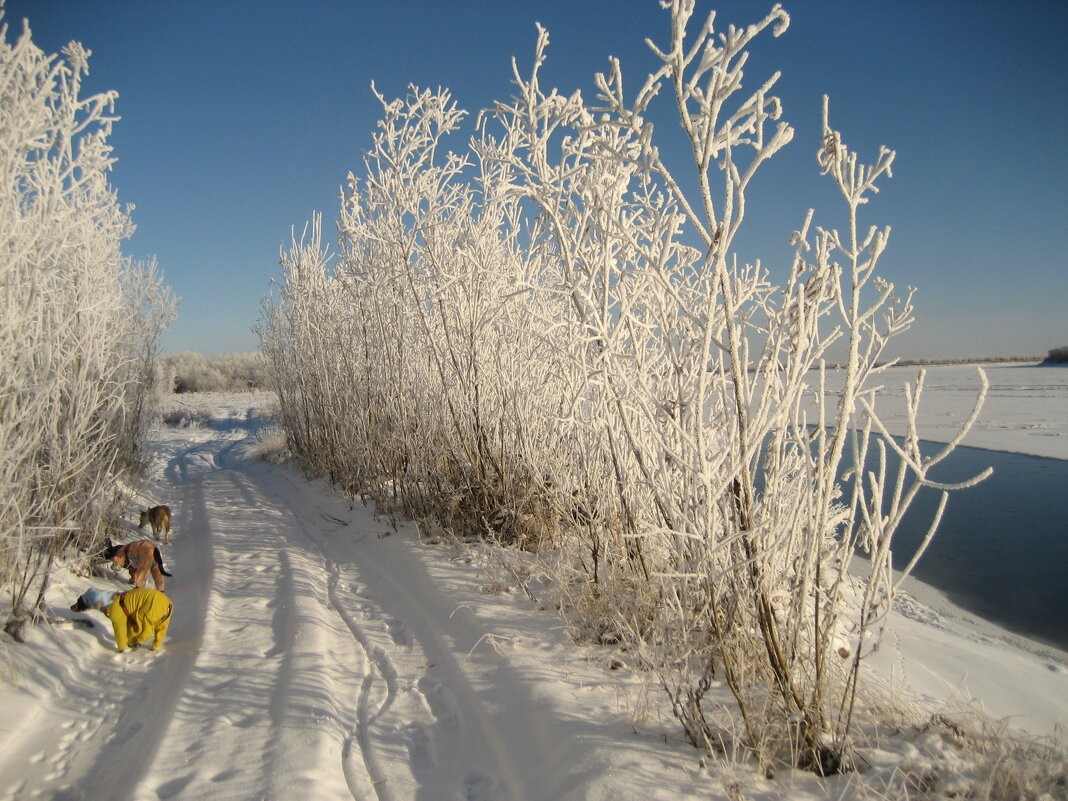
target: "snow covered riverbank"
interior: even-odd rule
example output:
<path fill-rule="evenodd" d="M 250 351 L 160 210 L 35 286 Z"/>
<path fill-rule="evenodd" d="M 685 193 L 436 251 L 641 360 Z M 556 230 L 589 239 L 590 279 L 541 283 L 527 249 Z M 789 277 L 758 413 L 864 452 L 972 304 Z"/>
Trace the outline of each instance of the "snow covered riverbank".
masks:
<path fill-rule="evenodd" d="M 579 799 L 845 799 L 862 797 L 856 776 L 822 781 L 800 771 L 783 772 L 771 783 L 730 759 L 704 764 L 677 732 L 658 691 L 613 648 L 575 647 L 546 603 L 548 588 L 533 582 L 534 603 L 496 568 L 492 551 L 422 544 L 413 525 L 392 526 L 369 509 L 348 503 L 323 482 L 308 482 L 292 467 L 262 461 L 273 446 L 265 395 L 177 397 L 192 425 L 161 428 L 155 438 L 156 459 L 139 501 L 171 504 L 175 514 L 174 544 L 165 550 L 176 614 L 164 651 L 113 654 L 110 629 L 96 612 L 93 627 L 34 626 L 26 645 L 2 644 L 0 700 L 0 799 L 137 799 L 400 799 L 499 801 Z M 1068 719 L 1068 655 L 1022 640 L 970 617 L 923 585 L 910 584 L 898 602 L 890 636 L 871 662 L 905 707 L 916 698 L 915 720 L 971 707 L 1036 735 L 1054 734 Z M 865 751 L 869 780 L 892 787 L 896 777 L 939 760 L 941 775 L 969 773 L 946 736 L 902 731 Z M 1020 402 L 1012 403 L 1021 444 L 1064 442 L 1068 413 L 1064 385 L 1033 390 L 1041 416 L 1028 424 Z M 47 597 L 57 617 L 76 618 L 66 608 L 86 585 L 121 588 L 113 577 L 82 578 L 61 571 Z M 932 368 L 929 372 L 929 412 L 948 421 L 970 408 L 947 379 L 945 392 L 932 391 L 934 375 L 968 368 Z M 1009 437 L 991 418 L 990 431 Z"/>

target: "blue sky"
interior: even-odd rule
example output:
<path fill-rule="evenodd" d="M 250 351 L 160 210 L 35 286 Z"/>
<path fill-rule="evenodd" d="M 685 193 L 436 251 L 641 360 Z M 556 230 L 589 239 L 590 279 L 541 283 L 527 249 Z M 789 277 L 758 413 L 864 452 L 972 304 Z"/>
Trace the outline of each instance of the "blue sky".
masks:
<path fill-rule="evenodd" d="M 7 0 L 6 20 L 13 38 L 27 17 L 37 45 L 52 53 L 74 38 L 92 50 L 88 91 L 118 90 L 113 183 L 138 228 L 125 251 L 135 257 L 157 256 L 167 281 L 182 299 L 178 321 L 164 339 L 165 350 L 213 353 L 256 350 L 255 324 L 271 278 L 278 276 L 278 249 L 317 210 L 332 227 L 347 172 L 358 171 L 380 110 L 369 86 L 372 80 L 389 97 L 402 95 L 407 84 L 449 87 L 460 105 L 473 113 L 512 92 L 510 59 L 529 67 L 538 21 L 548 28 L 552 41 L 542 83 L 592 94 L 592 76 L 617 55 L 632 92 L 655 65 L 643 39 L 667 42 L 666 14 L 654 0 L 532 0 L 523 3 L 456 0 L 405 2 L 234 0 Z M 897 151 L 893 177 L 863 212 L 862 223 L 893 226 L 880 273 L 899 286 L 916 285 L 916 324 L 892 349 L 896 356 L 933 357 L 1039 354 L 1068 343 L 1068 49 L 1068 2 L 802 0 L 783 3 L 793 22 L 782 38 L 759 38 L 746 72 L 749 87 L 781 69 L 778 92 L 796 137 L 761 173 L 750 189 L 747 228 L 736 242 L 741 259 L 758 258 L 780 278 L 789 263 L 788 235 L 812 205 L 824 226 L 844 226 L 841 204 L 815 164 L 822 94 L 830 94 L 832 123 L 866 161 L 884 144 Z M 718 27 L 762 19 L 772 3 L 698 1 L 699 16 L 716 7 Z"/>

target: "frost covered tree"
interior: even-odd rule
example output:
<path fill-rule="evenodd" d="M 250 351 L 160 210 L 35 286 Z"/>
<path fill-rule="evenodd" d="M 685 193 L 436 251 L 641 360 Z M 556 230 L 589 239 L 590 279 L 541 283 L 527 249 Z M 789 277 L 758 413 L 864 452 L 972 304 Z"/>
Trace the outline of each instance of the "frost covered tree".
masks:
<path fill-rule="evenodd" d="M 875 382 L 886 344 L 912 322 L 911 298 L 875 273 L 890 230 L 861 227 L 859 212 L 891 170 L 894 153 L 883 148 L 871 164 L 862 164 L 825 117 L 816 165 L 841 190 L 846 224 L 843 230 L 816 228 L 811 210 L 793 235 L 793 257 L 781 277 L 735 250 L 751 179 L 794 135 L 773 92 L 777 74 L 743 92 L 747 49 L 758 36 L 785 33 L 790 19 L 779 5 L 755 25 L 717 30 L 713 13 L 693 31 L 694 1 L 663 2 L 670 15 L 670 41 L 652 48 L 661 65 L 628 99 L 619 62 L 597 78 L 593 100 L 540 85 L 549 33 L 539 28 L 533 69 L 512 68 L 516 94 L 482 113 L 466 156 L 443 150 L 464 117 L 445 92 L 411 89 L 407 98 L 387 101 L 361 180 L 352 177 L 340 218 L 341 248 L 333 268 L 318 227 L 284 254 L 280 296 L 266 304 L 261 346 L 272 364 L 288 435 L 303 463 L 353 494 L 364 494 L 458 533 L 491 536 L 546 553 L 563 585 L 565 611 L 601 638 L 624 638 L 661 685 L 690 741 L 710 751 L 742 746 L 767 767 L 785 759 L 824 774 L 848 769 L 864 659 L 877 642 L 897 586 L 891 574 L 892 534 L 921 487 L 952 491 L 931 474 L 969 428 L 983 395 L 956 440 L 931 457 L 920 456 L 916 429 L 923 374 L 907 394 L 908 434 L 899 445 L 880 423 Z M 651 121 L 669 105 L 689 145 L 684 158 L 670 157 Z M 823 386 L 832 345 L 844 349 L 843 388 L 831 404 Z M 731 688 L 734 710 L 708 700 L 718 682 Z M 871 561 L 866 580 L 853 579 L 849 567 L 858 552 Z"/>
<path fill-rule="evenodd" d="M 134 229 L 106 178 L 114 157 L 107 142 L 113 121 L 114 92 L 81 97 L 82 79 L 87 74 L 89 52 L 76 42 L 68 45 L 61 56 L 47 55 L 34 45 L 28 27 L 11 43 L 6 23 L 0 25 L 0 194 L 0 297 L 4 311 L 0 320 L 0 585 L 11 593 L 10 631 L 18 635 L 22 621 L 39 612 L 52 562 L 66 546 L 88 548 L 115 517 L 119 481 L 139 470 L 148 418 L 153 363 L 160 333 L 171 322 L 174 304 L 153 263 L 136 263 L 121 254 L 120 244 Z"/>

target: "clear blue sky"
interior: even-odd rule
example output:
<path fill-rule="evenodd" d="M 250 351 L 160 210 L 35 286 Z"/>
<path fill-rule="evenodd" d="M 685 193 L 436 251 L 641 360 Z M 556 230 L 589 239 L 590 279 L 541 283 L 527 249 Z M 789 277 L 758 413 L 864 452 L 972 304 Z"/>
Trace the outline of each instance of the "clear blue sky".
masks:
<path fill-rule="evenodd" d="M 91 50 L 89 91 L 118 90 L 114 180 L 121 202 L 134 204 L 137 232 L 125 248 L 134 257 L 157 256 L 168 282 L 182 299 L 178 321 L 164 339 L 165 350 L 216 353 L 257 349 L 253 326 L 272 277 L 278 276 L 278 247 L 317 210 L 332 228 L 346 174 L 358 170 L 380 110 L 369 88 L 371 80 L 389 97 L 402 95 L 407 84 L 450 87 L 460 105 L 473 112 L 511 94 L 511 57 L 529 67 L 538 21 L 549 28 L 551 43 L 543 82 L 590 93 L 593 75 L 617 55 L 632 92 L 654 65 L 643 39 L 667 42 L 666 14 L 655 0 L 422 0 L 415 2 L 232 0 L 7 0 L 6 17 L 13 38 L 28 18 L 36 44 L 52 53 L 74 38 Z M 768 163 L 749 193 L 748 231 L 736 243 L 743 259 L 760 258 L 781 277 L 791 255 L 786 239 L 811 205 L 824 225 L 844 224 L 829 179 L 819 177 L 816 163 L 822 94 L 830 94 L 832 123 L 867 160 L 884 144 L 897 151 L 893 177 L 867 208 L 862 223 L 891 224 L 893 231 L 880 273 L 899 286 L 916 285 L 917 322 L 895 347 L 896 356 L 921 357 L 1039 354 L 1068 343 L 1068 6 L 1065 2 L 801 0 L 783 3 L 793 22 L 784 37 L 759 39 L 746 74 L 750 86 L 781 69 L 778 92 L 797 135 L 785 151 Z M 754 23 L 772 3 L 698 1 L 699 16 L 716 7 L 719 25 Z"/>

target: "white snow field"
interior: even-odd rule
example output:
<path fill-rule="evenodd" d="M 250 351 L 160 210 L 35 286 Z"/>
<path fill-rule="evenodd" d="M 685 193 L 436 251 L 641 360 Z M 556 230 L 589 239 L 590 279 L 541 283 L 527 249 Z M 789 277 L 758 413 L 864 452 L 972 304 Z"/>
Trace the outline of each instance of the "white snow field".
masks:
<path fill-rule="evenodd" d="M 341 497 L 323 481 L 308 482 L 292 465 L 262 461 L 271 444 L 268 395 L 173 397 L 206 422 L 157 430 L 154 465 L 137 502 L 168 503 L 174 512 L 173 541 L 163 549 L 176 614 L 163 650 L 114 653 L 111 627 L 99 612 L 72 614 L 67 608 L 87 586 L 122 589 L 117 574 L 80 577 L 60 569 L 46 597 L 56 617 L 93 619 L 91 629 L 68 624 L 32 627 L 25 645 L 4 638 L 0 656 L 0 801 L 245 800 L 496 801 L 863 798 L 854 776 L 820 780 L 802 771 L 781 771 L 772 782 L 732 760 L 705 762 L 679 735 L 658 691 L 613 648 L 573 645 L 555 614 L 513 587 L 495 567 L 491 551 L 421 543 L 414 524 L 392 523 Z M 957 611 L 928 588 L 914 585 L 899 600 L 891 634 L 872 662 L 902 700 L 913 697 L 926 711 L 978 709 L 1034 735 L 1055 735 L 1068 719 L 1068 655 L 1015 637 Z M 1068 458 L 1068 370 L 1000 367 L 991 369 L 993 413 L 967 443 Z M 886 735 L 880 746 L 863 751 L 874 773 L 917 767 L 936 756 L 953 765 L 954 749 L 933 731 L 927 736 Z M 930 368 L 927 412 L 945 423 L 967 414 L 974 368 Z M 529 585 L 540 602 L 542 584 Z"/>

